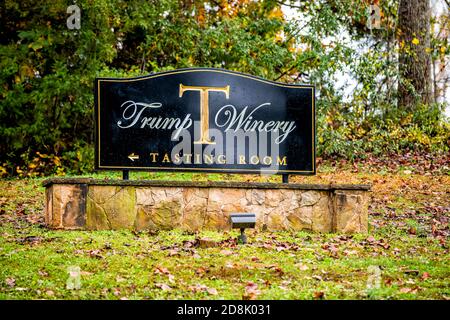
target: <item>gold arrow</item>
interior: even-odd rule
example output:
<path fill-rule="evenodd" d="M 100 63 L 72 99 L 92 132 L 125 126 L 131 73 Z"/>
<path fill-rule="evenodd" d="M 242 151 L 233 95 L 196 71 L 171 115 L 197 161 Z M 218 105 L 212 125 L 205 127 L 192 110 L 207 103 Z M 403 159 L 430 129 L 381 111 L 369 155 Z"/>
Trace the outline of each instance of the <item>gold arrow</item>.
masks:
<path fill-rule="evenodd" d="M 139 159 L 139 155 L 135 155 L 134 152 L 132 153 L 127 157 L 134 162 L 134 160 L 138 160 Z"/>

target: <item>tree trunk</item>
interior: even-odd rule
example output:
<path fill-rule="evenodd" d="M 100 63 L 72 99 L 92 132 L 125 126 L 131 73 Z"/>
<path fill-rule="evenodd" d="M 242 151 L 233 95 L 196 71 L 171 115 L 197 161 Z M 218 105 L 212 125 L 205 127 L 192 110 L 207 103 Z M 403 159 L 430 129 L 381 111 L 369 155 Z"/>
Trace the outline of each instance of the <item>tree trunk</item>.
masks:
<path fill-rule="evenodd" d="M 432 99 L 431 64 L 431 60 L 430 53 L 426 51 L 430 46 L 430 21 L 431 13 L 429 0 L 400 0 L 399 8 L 398 27 L 399 41 L 400 45 L 399 62 L 400 73 L 399 84 L 399 95 L 398 104 L 399 108 L 407 109 L 411 109 L 418 103 L 430 103 Z"/>

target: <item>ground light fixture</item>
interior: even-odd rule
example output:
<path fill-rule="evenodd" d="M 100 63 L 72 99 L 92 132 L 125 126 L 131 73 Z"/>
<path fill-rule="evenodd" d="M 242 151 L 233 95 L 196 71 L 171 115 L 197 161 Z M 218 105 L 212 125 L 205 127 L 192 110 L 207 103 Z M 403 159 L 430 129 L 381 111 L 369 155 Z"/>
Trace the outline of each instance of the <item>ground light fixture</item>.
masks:
<path fill-rule="evenodd" d="M 231 213 L 230 216 L 231 227 L 234 228 L 239 228 L 241 232 L 241 233 L 238 239 L 240 243 L 245 244 L 247 243 L 247 238 L 244 232 L 246 228 L 253 228 L 255 227 L 256 219 L 256 215 L 252 213 Z"/>

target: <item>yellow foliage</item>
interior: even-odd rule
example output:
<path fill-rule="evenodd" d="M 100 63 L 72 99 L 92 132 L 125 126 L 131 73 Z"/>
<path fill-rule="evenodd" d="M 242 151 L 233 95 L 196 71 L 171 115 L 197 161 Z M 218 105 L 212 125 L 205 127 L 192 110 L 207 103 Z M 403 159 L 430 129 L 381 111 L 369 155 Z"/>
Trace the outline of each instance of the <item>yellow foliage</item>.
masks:
<path fill-rule="evenodd" d="M 0 167 L 0 177 L 6 176 L 7 175 L 7 171 L 5 167 L 1 166 Z"/>
<path fill-rule="evenodd" d="M 277 6 L 269 13 L 268 17 L 274 19 L 282 20 L 284 19 L 284 15 L 282 10 L 281 8 Z"/>
<path fill-rule="evenodd" d="M 283 30 L 280 30 L 280 31 L 276 33 L 275 37 L 275 41 L 278 42 L 282 42 L 284 39 L 285 38 Z"/>
<path fill-rule="evenodd" d="M 33 169 L 37 167 L 37 164 L 33 162 L 34 163 L 30 163 L 28 166 L 29 169 Z"/>
<path fill-rule="evenodd" d="M 419 39 L 415 38 L 412 40 L 412 42 L 414 45 L 418 45 L 420 43 Z"/>
<path fill-rule="evenodd" d="M 53 159 L 54 164 L 59 167 L 61 166 L 61 162 L 59 157 L 57 156 L 56 155 Z"/>

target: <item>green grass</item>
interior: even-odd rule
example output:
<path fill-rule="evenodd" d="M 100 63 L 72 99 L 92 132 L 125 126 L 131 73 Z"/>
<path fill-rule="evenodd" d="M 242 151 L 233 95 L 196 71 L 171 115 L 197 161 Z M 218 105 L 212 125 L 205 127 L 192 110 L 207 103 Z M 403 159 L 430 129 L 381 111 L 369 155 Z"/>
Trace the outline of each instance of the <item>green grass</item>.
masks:
<path fill-rule="evenodd" d="M 358 174 L 355 180 L 374 183 L 369 235 L 316 234 L 307 232 L 267 232 L 247 231 L 249 244 L 236 246 L 230 239 L 235 239 L 239 232 L 216 232 L 208 231 L 192 234 L 179 230 L 137 233 L 129 231 L 59 231 L 46 229 L 42 224 L 44 205 L 44 189 L 40 186 L 42 179 L 0 180 L 0 299 L 241 299 L 245 298 L 274 299 L 450 299 L 450 274 L 448 240 L 448 202 L 446 198 L 448 177 L 413 177 L 406 181 L 409 189 L 385 186 L 386 175 Z M 153 174 L 131 173 L 134 179 L 223 180 L 224 176 L 191 174 Z M 81 270 L 81 290 L 67 290 L 68 266 L 79 266 Z M 187 247 L 183 244 L 204 236 L 221 242 L 221 246 L 212 248 Z M 316 177 L 300 177 L 297 182 L 320 182 L 347 178 L 327 170 Z M 368 286 L 375 265 L 380 268 L 379 286 L 372 288 Z M 414 201 L 422 188 L 419 182 L 432 185 L 434 192 L 420 195 L 420 201 Z M 397 179 L 399 184 L 405 183 L 405 176 L 390 175 L 387 179 Z M 121 173 L 94 176 L 98 178 L 119 178 Z M 257 284 L 257 292 L 245 288 L 249 282 Z M 433 218 L 443 222 L 432 230 Z M 225 176 L 231 179 L 247 179 L 246 176 Z M 443 208 L 443 212 L 437 216 L 434 208 Z M 421 229 L 415 234 L 411 234 L 410 228 Z M 408 214 L 413 209 L 418 215 Z"/>

